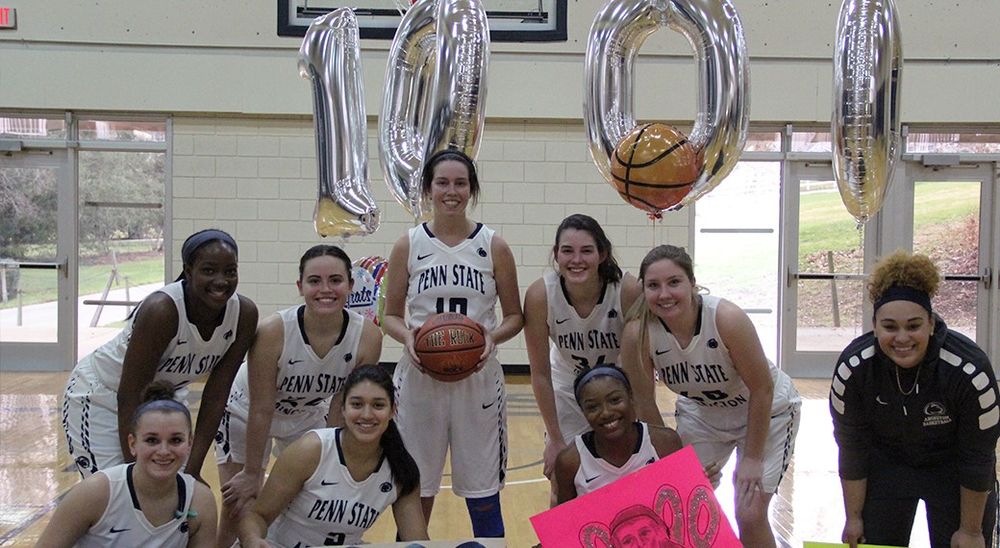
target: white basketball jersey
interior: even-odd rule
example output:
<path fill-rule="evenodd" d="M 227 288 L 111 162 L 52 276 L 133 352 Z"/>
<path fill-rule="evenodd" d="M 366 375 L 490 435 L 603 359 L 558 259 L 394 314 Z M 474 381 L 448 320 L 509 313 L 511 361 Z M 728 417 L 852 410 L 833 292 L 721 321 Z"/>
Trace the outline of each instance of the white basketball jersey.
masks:
<path fill-rule="evenodd" d="M 178 281 L 167 285 L 157 291 L 172 297 L 178 314 L 178 330 L 161 357 L 152 380 L 167 380 L 179 389 L 200 378 L 208 376 L 235 340 L 240 310 L 238 295 L 234 293 L 227 302 L 223 320 L 208 340 L 203 339 L 197 327 L 188 321 L 185 307 L 182 282 Z M 77 367 L 92 367 L 102 383 L 114 392 L 118 390 L 125 355 L 131 336 L 137 310 L 128 321 L 124 329 L 113 339 L 83 359 Z"/>
<path fill-rule="evenodd" d="M 593 453 L 584 440 L 584 436 L 592 437 L 594 433 L 590 432 L 575 437 L 575 444 L 580 457 L 580 465 L 574 479 L 577 495 L 583 495 L 610 484 L 622 477 L 640 469 L 646 465 L 656 461 L 659 457 L 651 441 L 648 424 L 639 421 L 635 423 L 640 429 L 639 445 L 626 463 L 620 467 L 616 467 Z"/>
<path fill-rule="evenodd" d="M 330 400 L 341 388 L 348 375 L 357 363 L 357 355 L 365 320 L 361 315 L 347 310 L 343 311 L 344 319 L 340 335 L 332 348 L 322 357 L 318 356 L 306 341 L 299 315 L 304 312 L 304 304 L 279 311 L 284 327 L 284 343 L 277 365 L 275 412 L 271 428 L 271 436 L 284 437 L 287 430 L 294 429 L 297 423 L 303 422 L 302 415 L 326 415 Z M 246 418 L 249 413 L 249 384 L 247 364 L 243 363 L 232 386 L 228 405 L 231 412 Z"/>
<path fill-rule="evenodd" d="M 78 548 L 117 548 L 152 547 L 156 548 L 179 547 L 187 547 L 189 538 L 188 512 L 190 509 L 195 487 L 193 476 L 182 473 L 177 476 L 183 480 L 179 485 L 178 494 L 183 497 L 182 517 L 173 519 L 157 527 L 152 526 L 138 507 L 138 499 L 131 487 L 128 477 L 128 471 L 134 464 L 122 464 L 97 472 L 108 477 L 110 492 L 108 504 L 102 516 L 75 545 Z"/>
<path fill-rule="evenodd" d="M 341 545 L 360 542 L 365 531 L 371 527 L 382 512 L 396 500 L 397 493 L 388 461 L 383 458 L 376 471 L 362 482 L 356 482 L 350 475 L 340 447 L 340 428 L 327 428 L 310 431 L 319 437 L 322 445 L 321 458 L 315 471 L 303 485 L 302 489 L 269 528 L 267 540 L 288 548 L 312 546 Z"/>
<path fill-rule="evenodd" d="M 600 364 L 617 364 L 620 347 L 620 339 L 624 324 L 621 306 L 620 283 L 606 284 L 598 302 L 587 317 L 581 318 L 570 302 L 562 284 L 562 279 L 557 272 L 547 272 L 544 276 L 548 309 L 547 321 L 550 340 L 550 359 L 554 387 L 571 389 L 573 382 L 578 374 Z"/>
<path fill-rule="evenodd" d="M 497 325 L 495 306 L 497 298 L 491 243 L 494 231 L 480 222 L 467 238 L 454 247 L 447 246 L 431 233 L 426 222 L 409 230 L 409 250 L 408 265 L 409 279 L 407 299 L 408 315 L 408 325 L 410 329 L 421 326 L 430 316 L 444 312 L 459 312 L 479 323 L 489 332 Z"/>
<path fill-rule="evenodd" d="M 716 314 L 720 298 L 715 296 L 702 295 L 700 329 L 694 336 L 686 348 L 682 347 L 660 319 L 652 316 L 649 323 L 650 356 L 660 379 L 673 391 L 684 397 L 678 400 L 678 405 L 689 411 L 731 417 L 745 424 L 749 394 L 749 390 L 736 370 L 716 326 Z M 791 383 L 789 377 L 768 360 L 768 365 L 774 384 L 774 394 L 772 412 L 780 412 L 788 408 Z"/>

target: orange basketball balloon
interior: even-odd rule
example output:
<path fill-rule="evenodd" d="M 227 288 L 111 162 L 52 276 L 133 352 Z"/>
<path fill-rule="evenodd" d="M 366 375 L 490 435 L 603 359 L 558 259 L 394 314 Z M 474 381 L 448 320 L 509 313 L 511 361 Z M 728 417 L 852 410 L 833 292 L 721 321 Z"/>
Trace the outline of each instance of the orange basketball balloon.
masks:
<path fill-rule="evenodd" d="M 613 183 L 621 197 L 629 204 L 652 213 L 657 213 L 677 205 L 689 192 L 701 174 L 702 166 L 701 152 L 690 143 L 685 135 L 671 126 L 660 123 L 650 123 L 637 126 L 617 146 L 612 156 L 611 171 Z"/>

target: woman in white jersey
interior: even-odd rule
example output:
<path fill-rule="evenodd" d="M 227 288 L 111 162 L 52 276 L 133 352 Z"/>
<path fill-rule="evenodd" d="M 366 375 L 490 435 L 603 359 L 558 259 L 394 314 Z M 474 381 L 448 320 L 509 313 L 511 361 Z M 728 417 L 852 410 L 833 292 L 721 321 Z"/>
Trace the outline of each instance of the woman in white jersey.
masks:
<path fill-rule="evenodd" d="M 576 400 L 591 431 L 575 436 L 573 443 L 558 455 L 555 465 L 556 484 L 558 488 L 557 503 L 563 503 L 607 485 L 681 448 L 681 439 L 674 430 L 661 426 L 653 426 L 637 420 L 631 385 L 622 371 L 612 364 L 603 364 L 578 374 L 573 387 Z"/>
<path fill-rule="evenodd" d="M 639 278 L 645 294 L 635 312 L 631 310 L 622 341 L 622 363 L 635 389 L 640 419 L 655 424 L 662 424 L 654 393 L 654 374 L 679 396 L 677 403 L 677 430 L 686 445 L 692 445 L 703 465 L 725 464 L 734 448 L 738 448 L 735 478 L 736 518 L 743 545 L 758 547 L 776 546 L 768 519 L 768 506 L 791 456 L 799 418 L 800 399 L 788 376 L 776 368 L 765 356 L 754 327 L 746 313 L 731 302 L 709 295 L 698 294 L 691 259 L 683 248 L 663 244 L 651 250 L 641 262 Z"/>
<path fill-rule="evenodd" d="M 278 312 L 261 322 L 246 365 L 241 367 L 231 390 L 228 404 L 216 437 L 216 453 L 225 513 L 220 523 L 219 546 L 230 546 L 235 539 L 235 526 L 243 509 L 260 490 L 273 439 L 281 450 L 310 430 L 328 425 L 342 425 L 341 388 L 348 375 L 358 363 L 377 363 L 381 352 L 382 333 L 374 323 L 345 308 L 353 286 L 351 259 L 338 246 L 319 244 L 308 249 L 300 259 L 297 286 L 304 303 Z"/>
<path fill-rule="evenodd" d="M 166 380 L 173 384 L 181 401 L 185 401 L 188 383 L 207 377 L 201 400 L 191 454 L 186 466 L 187 472 L 199 478 L 203 461 L 215 435 L 233 379 L 254 337 L 257 321 L 257 308 L 251 300 L 236 293 L 238 281 L 238 249 L 233 238 L 221 230 L 209 229 L 190 235 L 182 246 L 183 273 L 178 280 L 147 296 L 136 309 L 119 335 L 81 360 L 68 379 L 63 405 L 63 424 L 70 454 L 83 477 L 102 469 L 132 460 L 128 446 L 128 421 L 140 402 L 141 389 L 154 380 Z"/>
<path fill-rule="evenodd" d="M 459 151 L 443 150 L 428 158 L 422 173 L 422 194 L 431 205 L 433 220 L 414 227 L 396 242 L 390 256 L 386 280 L 385 332 L 405 346 L 395 374 L 399 403 L 399 425 L 408 447 L 420 467 L 422 503 L 428 522 L 441 479 L 446 455 L 450 446 L 453 491 L 467 501 L 475 537 L 503 537 L 499 492 L 504 483 L 507 452 L 505 389 L 503 371 L 495 355 L 496 345 L 514 337 L 523 325 L 515 263 L 510 248 L 493 230 L 467 217 L 467 206 L 478 197 L 480 186 L 473 162 Z M 441 382 L 422 372 L 414 347 L 414 333 L 429 317 L 442 312 L 459 312 L 484 326 L 485 346 L 477 372 L 457 382 Z M 494 308 L 499 299 L 502 317 L 498 323 Z"/>
<path fill-rule="evenodd" d="M 642 290 L 632 275 L 623 275 L 613 255 L 612 245 L 597 221 L 587 215 L 575 214 L 564 219 L 557 229 L 552 253 L 558 271 L 547 273 L 528 288 L 524 298 L 525 336 L 531 372 L 532 387 L 547 433 L 543 470 L 546 476 L 552 478 L 552 468 L 558 455 L 578 435 L 588 430 L 589 426 L 575 398 L 572 385 L 578 375 L 598 365 L 617 363 L 625 314 Z"/>
<path fill-rule="evenodd" d="M 239 535 L 242 546 L 251 548 L 340 545 L 361 543 L 364 532 L 371 527 L 384 510 L 391 505 L 400 540 L 424 540 L 428 538 L 419 498 L 419 469 L 407 450 L 392 418 L 396 410 L 393 384 L 389 374 L 378 365 L 360 365 L 349 374 L 344 384 L 342 406 L 344 427 L 311 430 L 291 445 L 279 456 L 255 504 L 240 522 Z"/>
<path fill-rule="evenodd" d="M 127 436 L 130 453 L 136 462 L 106 468 L 90 476 L 74 487 L 59 504 L 36 545 L 43 548 L 76 547 L 81 548 L 138 547 L 164 548 L 173 547 L 209 547 L 215 545 L 216 509 L 214 497 L 206 485 L 196 482 L 191 475 L 180 472 L 192 449 L 192 426 L 188 407 L 173 399 L 174 391 L 172 384 L 161 380 L 153 383 L 143 391 L 143 401 L 132 417 Z"/>

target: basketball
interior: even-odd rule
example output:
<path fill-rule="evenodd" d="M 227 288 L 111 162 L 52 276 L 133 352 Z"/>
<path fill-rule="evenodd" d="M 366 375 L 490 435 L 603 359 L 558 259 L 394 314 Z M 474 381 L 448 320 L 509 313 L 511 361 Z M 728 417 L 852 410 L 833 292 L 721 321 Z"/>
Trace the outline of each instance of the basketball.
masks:
<path fill-rule="evenodd" d="M 690 191 L 702 172 L 702 155 L 690 142 L 684 134 L 671 126 L 660 123 L 650 123 L 637 126 L 617 145 L 612 158 L 611 171 L 613 183 L 621 197 L 629 204 L 652 213 L 657 213 L 677 205 Z"/>
<path fill-rule="evenodd" d="M 466 378 L 474 372 L 485 347 L 484 334 L 480 325 L 462 314 L 451 312 L 434 315 L 429 318 L 417 332 L 414 345 L 417 354 L 426 373 L 439 381 L 452 382 Z"/>

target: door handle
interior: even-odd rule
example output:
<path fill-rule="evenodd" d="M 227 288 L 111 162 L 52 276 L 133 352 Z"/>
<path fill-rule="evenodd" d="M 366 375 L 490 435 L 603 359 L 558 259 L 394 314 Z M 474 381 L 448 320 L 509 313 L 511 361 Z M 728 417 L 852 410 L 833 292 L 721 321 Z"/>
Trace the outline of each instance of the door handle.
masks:
<path fill-rule="evenodd" d="M 61 261 L 56 262 L 20 261 L 4 261 L 2 264 L 3 267 L 14 267 L 22 269 L 47 269 L 60 271 L 63 276 L 68 278 L 68 258 L 65 258 Z"/>

